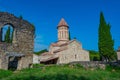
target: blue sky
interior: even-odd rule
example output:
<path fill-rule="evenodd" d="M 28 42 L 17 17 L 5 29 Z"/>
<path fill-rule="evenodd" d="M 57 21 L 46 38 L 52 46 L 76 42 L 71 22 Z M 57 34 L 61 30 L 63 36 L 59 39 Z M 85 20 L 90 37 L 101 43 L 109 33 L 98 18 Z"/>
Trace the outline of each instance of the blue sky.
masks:
<path fill-rule="evenodd" d="M 111 31 L 113 38 L 115 41 L 115 49 L 117 49 L 120 44 L 120 0 L 78 0 L 0 0 L 0 11 L 4 11 L 12 13 L 16 16 L 18 16 L 22 15 L 25 20 L 27 20 L 35 25 L 36 31 L 35 36 L 36 34 L 34 51 L 38 51 L 43 49 L 48 48 L 51 43 L 57 41 L 57 25 L 62 17 L 66 20 L 69 25 L 72 39 L 73 38 L 76 37 L 78 41 L 80 41 L 82 44 L 84 49 L 91 50 L 98 50 L 98 35 L 99 19 L 100 11 L 104 11 L 103 12 L 107 23 L 108 21 L 111 25 Z"/>

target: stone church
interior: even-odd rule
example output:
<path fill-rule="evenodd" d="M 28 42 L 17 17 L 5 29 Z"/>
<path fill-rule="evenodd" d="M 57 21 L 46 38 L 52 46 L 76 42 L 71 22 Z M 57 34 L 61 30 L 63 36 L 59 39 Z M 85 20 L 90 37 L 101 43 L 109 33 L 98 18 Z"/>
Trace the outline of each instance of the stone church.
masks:
<path fill-rule="evenodd" d="M 90 61 L 89 57 L 89 53 L 88 51 L 83 49 L 82 46 L 82 44 L 75 39 L 71 40 L 69 40 L 69 27 L 66 21 L 62 18 L 57 27 L 58 31 L 58 41 L 51 44 L 49 50 L 49 52 L 46 52 L 40 55 L 39 60 L 40 63 L 49 64 L 64 64 L 76 61 Z"/>

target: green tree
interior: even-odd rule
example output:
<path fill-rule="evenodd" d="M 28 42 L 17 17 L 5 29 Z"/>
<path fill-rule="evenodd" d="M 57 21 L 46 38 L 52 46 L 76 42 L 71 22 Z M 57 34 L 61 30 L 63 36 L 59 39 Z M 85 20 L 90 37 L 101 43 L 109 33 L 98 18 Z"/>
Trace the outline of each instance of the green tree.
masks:
<path fill-rule="evenodd" d="M 10 43 L 10 26 L 8 26 L 8 30 L 6 31 L 5 38 L 5 42 Z"/>
<path fill-rule="evenodd" d="M 71 40 L 70 30 L 69 33 L 69 40 Z"/>
<path fill-rule="evenodd" d="M 100 60 L 100 56 L 98 51 L 90 50 L 89 49 L 90 56 L 90 60 L 93 61 L 99 61 Z"/>
<path fill-rule="evenodd" d="M 48 51 L 47 49 L 43 49 L 43 50 L 37 52 L 33 52 L 38 55 L 39 55 L 45 52 L 49 52 Z"/>
<path fill-rule="evenodd" d="M 13 32 L 15 31 L 12 31 L 12 33 L 10 37 L 10 43 L 12 43 L 13 39 Z"/>
<path fill-rule="evenodd" d="M 99 30 L 98 37 L 99 35 L 98 44 L 99 51 L 101 58 L 101 60 L 111 61 L 112 60 L 115 58 L 114 44 L 114 40 L 113 42 L 112 37 L 110 30 L 110 24 L 107 24 L 104 18 L 104 16 L 102 12 L 100 14 L 100 19 Z"/>
<path fill-rule="evenodd" d="M 21 19 L 23 19 L 23 16 L 21 15 L 18 17 Z"/>

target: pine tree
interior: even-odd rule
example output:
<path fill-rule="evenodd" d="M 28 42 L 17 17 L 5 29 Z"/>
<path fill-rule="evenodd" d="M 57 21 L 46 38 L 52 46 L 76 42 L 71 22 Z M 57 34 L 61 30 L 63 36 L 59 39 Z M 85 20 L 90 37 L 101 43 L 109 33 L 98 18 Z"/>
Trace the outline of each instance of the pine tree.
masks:
<path fill-rule="evenodd" d="M 10 43 L 10 26 L 8 26 L 8 30 L 6 31 L 5 38 L 5 42 Z"/>
<path fill-rule="evenodd" d="M 100 21 L 99 28 L 99 32 L 98 36 L 99 34 L 98 44 L 99 52 L 102 60 L 104 60 L 108 61 L 109 59 L 109 61 L 113 59 L 114 59 L 115 52 L 114 49 L 114 41 L 112 40 L 112 36 L 110 30 L 110 24 L 107 24 L 104 18 L 104 16 L 102 12 L 100 14 Z"/>

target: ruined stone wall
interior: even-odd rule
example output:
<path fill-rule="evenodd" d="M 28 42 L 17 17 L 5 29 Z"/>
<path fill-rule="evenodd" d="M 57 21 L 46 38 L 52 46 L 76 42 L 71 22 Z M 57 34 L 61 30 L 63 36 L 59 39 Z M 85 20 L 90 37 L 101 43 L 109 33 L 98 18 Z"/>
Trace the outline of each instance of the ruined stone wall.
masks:
<path fill-rule="evenodd" d="M 120 60 L 120 51 L 117 52 L 117 58 L 119 62 Z"/>
<path fill-rule="evenodd" d="M 68 64 L 74 65 L 75 64 L 79 64 L 85 68 L 96 68 L 105 69 L 107 67 L 105 66 L 111 63 L 108 63 L 100 61 L 75 61 L 77 62 L 72 62 Z"/>
<path fill-rule="evenodd" d="M 6 25 L 11 25 L 13 27 L 14 31 L 13 38 L 13 42 L 11 43 L 0 42 L 0 55 L 3 56 L 2 63 L 3 66 L 1 67 L 4 68 L 6 67 L 7 70 L 8 60 L 5 60 L 5 56 L 6 52 L 13 52 L 25 54 L 25 58 L 24 56 L 22 60 L 21 58 L 22 61 L 22 65 L 21 68 L 25 68 L 29 66 L 29 64 L 32 64 L 32 57 L 34 56 L 32 56 L 34 44 L 34 29 L 33 25 L 26 21 L 17 17 L 16 17 L 12 14 L 11 14 L 4 12 L 0 12 L 0 31 L 2 27 Z"/>

